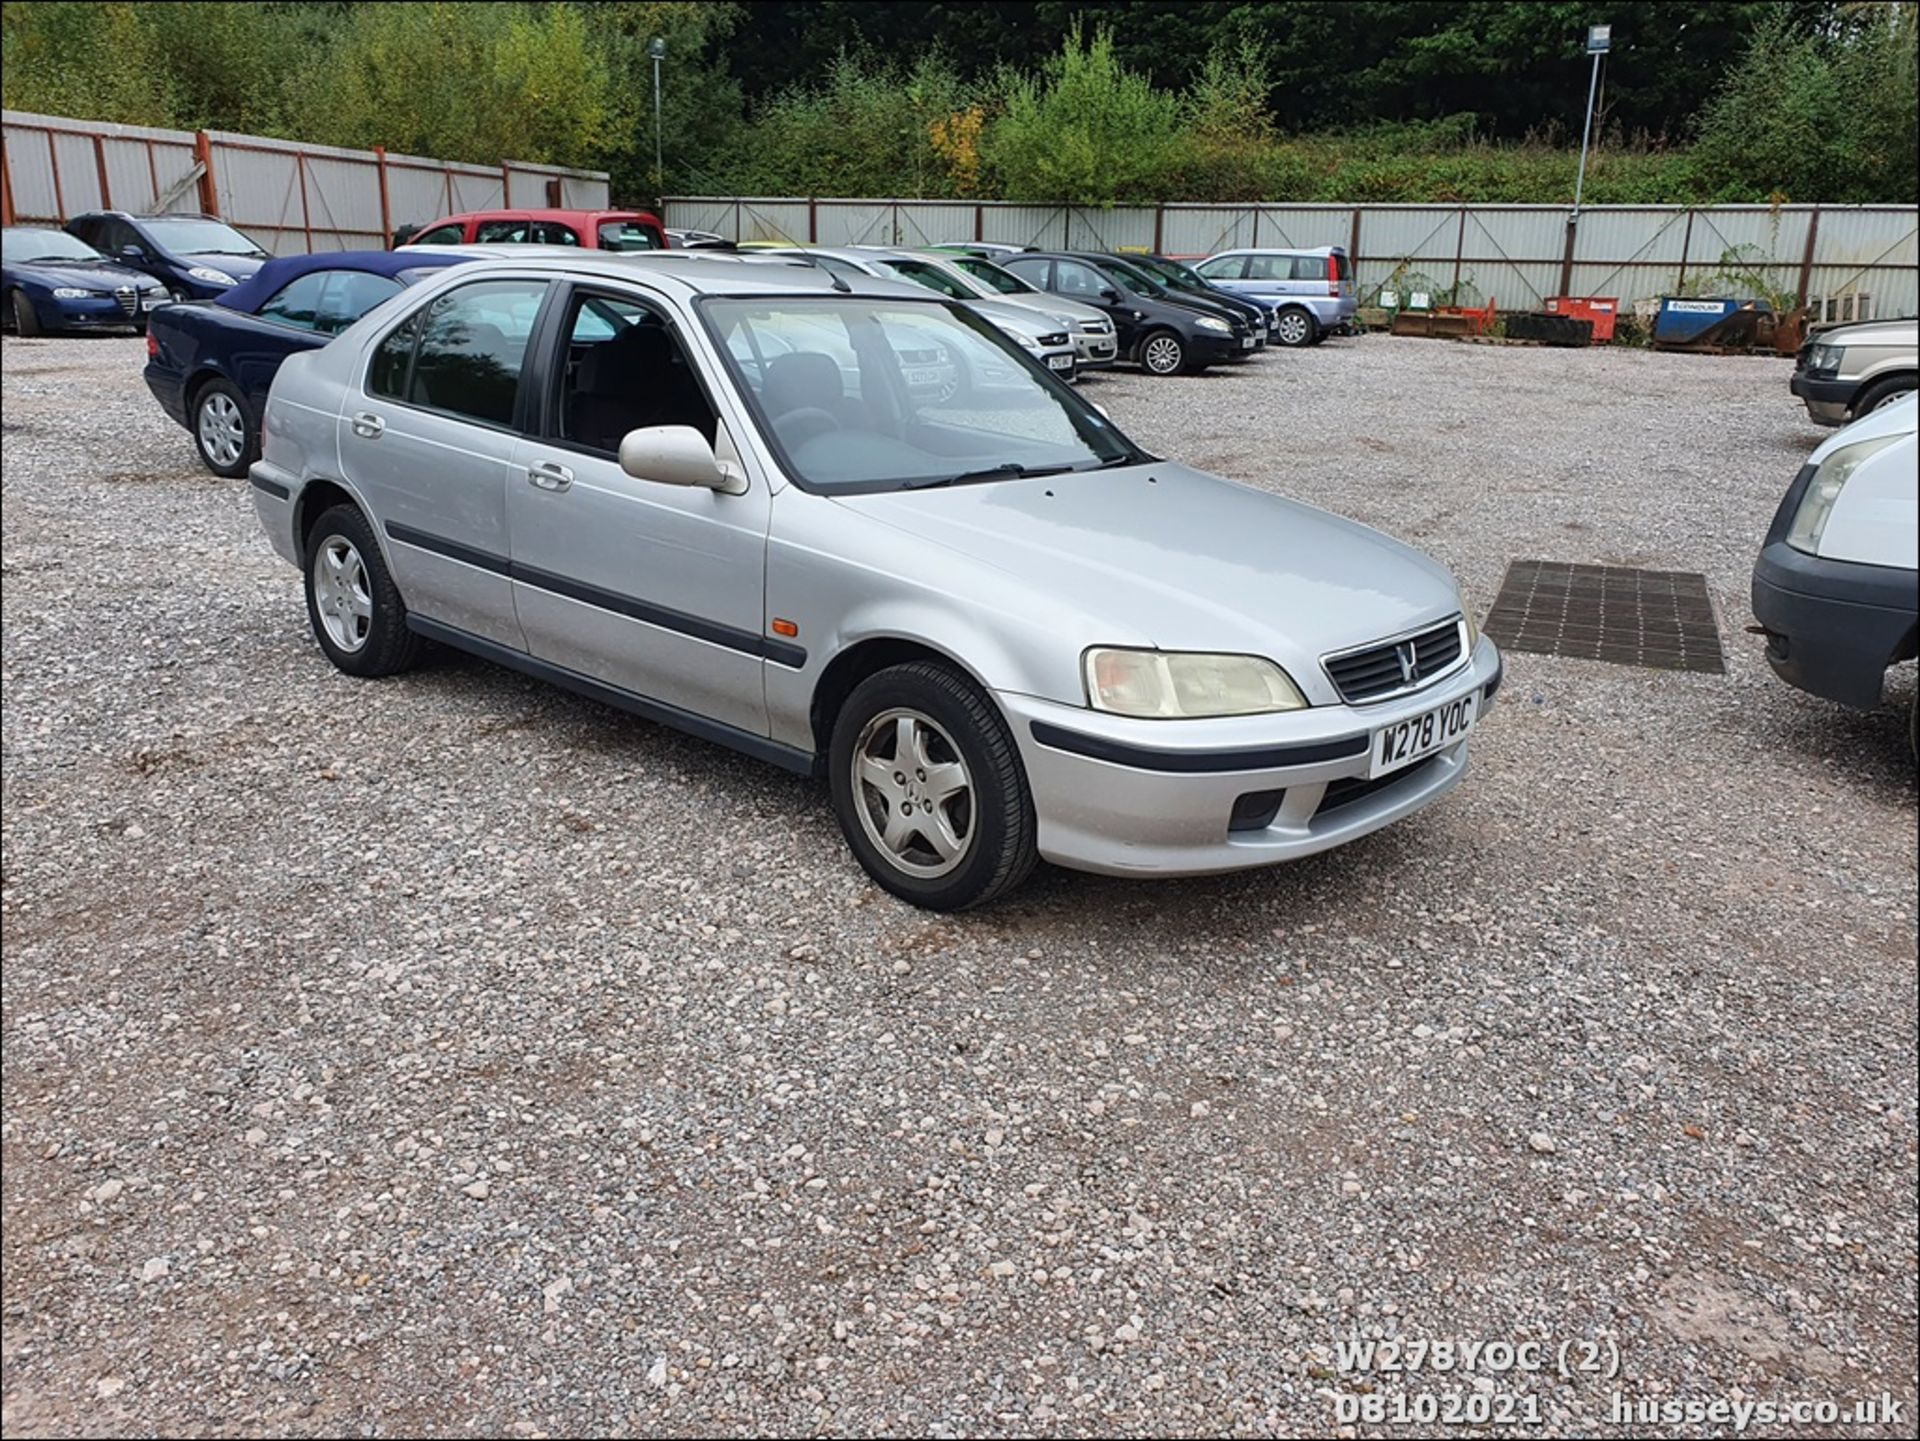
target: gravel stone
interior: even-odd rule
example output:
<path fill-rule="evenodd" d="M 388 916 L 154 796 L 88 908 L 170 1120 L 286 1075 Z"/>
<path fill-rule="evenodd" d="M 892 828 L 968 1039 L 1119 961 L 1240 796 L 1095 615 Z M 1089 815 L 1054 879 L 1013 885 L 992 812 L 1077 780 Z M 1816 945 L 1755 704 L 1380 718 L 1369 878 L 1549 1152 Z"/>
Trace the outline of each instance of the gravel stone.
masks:
<path fill-rule="evenodd" d="M 1509 559 L 1542 557 L 1704 572 L 1717 607 L 1729 674 L 1679 674 L 1514 654 L 1463 787 L 1418 817 L 1339 851 L 1266 872 L 1156 885 L 1043 870 L 999 907 L 958 917 L 913 912 L 865 881 L 814 784 L 454 655 L 382 684 L 333 672 L 308 636 L 298 576 L 269 552 L 244 485 L 210 478 L 143 388 L 138 339 L 9 340 L 4 349 L 4 645 L 0 1166 L 7 1434 L 1326 1434 L 1337 1394 L 1488 1389 L 1537 1399 L 1543 1437 L 1605 1432 L 1610 1392 L 1684 1402 L 1915 1393 L 1916 831 L 1906 672 L 1881 712 L 1848 713 L 1780 685 L 1743 629 L 1752 555 L 1785 486 L 1817 440 L 1776 359 L 1486 348 L 1369 335 L 1186 379 L 1093 376 L 1084 390 L 1147 447 L 1382 527 L 1452 565 L 1485 611 Z M 1619 1379 L 1342 1372 L 1343 1340 L 1583 1340 L 1618 1349 Z"/>

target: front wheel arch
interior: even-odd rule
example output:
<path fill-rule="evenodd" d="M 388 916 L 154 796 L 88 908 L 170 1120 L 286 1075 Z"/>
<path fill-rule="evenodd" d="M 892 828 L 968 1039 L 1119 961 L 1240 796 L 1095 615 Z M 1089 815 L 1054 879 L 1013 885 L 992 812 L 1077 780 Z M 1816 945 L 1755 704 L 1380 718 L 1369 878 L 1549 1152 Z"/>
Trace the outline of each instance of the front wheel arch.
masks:
<path fill-rule="evenodd" d="M 857 641 L 831 657 L 815 684 L 809 706 L 809 721 L 814 747 L 816 773 L 824 777 L 827 752 L 840 710 L 855 688 L 871 676 L 889 668 L 922 660 L 952 667 L 965 675 L 990 699 L 994 692 L 974 669 L 950 653 L 926 642 L 899 636 L 874 636 Z"/>

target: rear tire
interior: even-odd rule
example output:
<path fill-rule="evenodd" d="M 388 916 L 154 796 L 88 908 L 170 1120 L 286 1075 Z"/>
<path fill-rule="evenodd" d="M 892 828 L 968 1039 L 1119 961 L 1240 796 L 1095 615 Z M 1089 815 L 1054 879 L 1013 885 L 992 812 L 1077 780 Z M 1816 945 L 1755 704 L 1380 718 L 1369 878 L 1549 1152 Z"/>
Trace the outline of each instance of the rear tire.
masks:
<path fill-rule="evenodd" d="M 967 677 L 941 662 L 917 661 L 881 670 L 854 688 L 835 719 L 827 762 L 835 812 L 850 849 L 865 870 L 885 890 L 917 907 L 948 912 L 986 904 L 1021 883 L 1037 861 L 1036 823 L 1031 795 L 1015 742 L 997 708 Z"/>
<path fill-rule="evenodd" d="M 390 576 L 369 523 L 354 505 L 337 505 L 324 512 L 309 534 L 303 566 L 309 622 L 321 649 L 338 670 L 357 677 L 376 678 L 397 674 L 416 666 L 426 643 L 406 625 L 406 606 Z"/>
<path fill-rule="evenodd" d="M 1300 348 L 1314 343 L 1319 328 L 1310 312 L 1301 307 L 1293 306 L 1281 311 L 1276 321 L 1276 338 L 1280 344 L 1289 348 Z"/>
<path fill-rule="evenodd" d="M 190 413 L 190 427 L 202 464 L 215 475 L 231 479 L 244 478 L 259 453 L 258 428 L 246 400 L 235 386 L 223 379 L 210 380 L 195 392 Z"/>
<path fill-rule="evenodd" d="M 15 331 L 21 338 L 36 338 L 44 333 L 32 301 L 20 289 L 14 289 L 7 295 L 7 310 Z"/>
<path fill-rule="evenodd" d="M 1892 403 L 1916 389 L 1916 380 L 1911 377 L 1892 377 L 1878 382 L 1868 388 L 1854 407 L 1853 413 L 1856 418 L 1867 414 Z"/>

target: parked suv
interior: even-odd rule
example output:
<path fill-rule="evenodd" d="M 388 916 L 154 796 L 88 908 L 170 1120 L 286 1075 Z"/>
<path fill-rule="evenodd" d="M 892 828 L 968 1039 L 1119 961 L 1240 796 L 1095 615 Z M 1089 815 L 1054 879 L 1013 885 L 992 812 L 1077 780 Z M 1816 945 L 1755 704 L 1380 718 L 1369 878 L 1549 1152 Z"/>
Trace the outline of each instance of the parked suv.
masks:
<path fill-rule="evenodd" d="M 1194 267 L 1201 277 L 1236 293 L 1271 300 L 1279 305 L 1274 334 L 1281 344 L 1295 347 L 1320 343 L 1329 333 L 1351 327 L 1358 307 L 1350 259 L 1341 246 L 1312 249 L 1243 249 L 1220 252 Z"/>
<path fill-rule="evenodd" d="M 1920 545 L 1920 460 L 1915 449 L 1920 402 L 1910 390 L 1823 442 L 1797 476 L 1778 508 L 1753 572 L 1751 605 L 1767 637 L 1767 659 L 1779 676 L 1800 689 L 1856 708 L 1880 705 L 1887 668 L 1916 657 L 1920 608 L 1916 550 Z M 1920 740 L 1920 702 L 1910 720 L 1910 739 Z"/>
<path fill-rule="evenodd" d="M 1460 782 L 1502 669 L 1444 566 L 1360 524 L 1145 453 L 1070 387 L 1053 382 L 1001 333 L 924 288 L 819 268 L 699 258 L 643 265 L 586 251 L 452 266 L 381 305 L 325 346 L 288 357 L 274 380 L 251 494 L 269 541 L 305 578 L 306 615 L 321 653 L 349 676 L 403 672 L 429 639 L 454 646 L 824 781 L 848 848 L 879 885 L 914 904 L 947 911 L 985 902 L 1017 885 L 1038 860 L 1120 875 L 1206 874 L 1273 864 L 1334 848 L 1420 811 Z M 906 377 L 927 345 L 1009 372 L 1009 386 L 958 398 L 915 388 Z M 407 727 L 405 691 L 341 705 L 369 733 Z M 716 827 L 782 826 L 733 795 L 711 808 Z M 617 742 L 644 765 L 662 738 L 629 728 Z"/>
<path fill-rule="evenodd" d="M 1005 269 L 1041 289 L 1105 312 L 1115 324 L 1119 353 L 1156 375 L 1195 373 L 1241 354 L 1233 323 L 1223 317 L 1139 291 L 1082 255 L 1040 252 L 1004 256 L 998 261 Z"/>
<path fill-rule="evenodd" d="M 1804 401 L 1810 417 L 1817 423 L 1837 427 L 1915 391 L 1920 371 L 1920 320 L 1908 318 L 1854 323 L 1818 330 L 1800 350 L 1790 385 L 1791 392 Z"/>
<path fill-rule="evenodd" d="M 183 214 L 137 215 L 116 211 L 86 213 L 67 222 L 66 230 L 118 264 L 161 281 L 175 300 L 215 298 L 249 278 L 270 258 L 267 251 L 217 217 Z"/>
<path fill-rule="evenodd" d="M 670 249 L 669 239 L 659 220 L 650 213 L 630 211 L 503 208 L 446 216 L 416 229 L 405 243 L 409 245 L 536 244 L 616 251 L 649 251 Z"/>

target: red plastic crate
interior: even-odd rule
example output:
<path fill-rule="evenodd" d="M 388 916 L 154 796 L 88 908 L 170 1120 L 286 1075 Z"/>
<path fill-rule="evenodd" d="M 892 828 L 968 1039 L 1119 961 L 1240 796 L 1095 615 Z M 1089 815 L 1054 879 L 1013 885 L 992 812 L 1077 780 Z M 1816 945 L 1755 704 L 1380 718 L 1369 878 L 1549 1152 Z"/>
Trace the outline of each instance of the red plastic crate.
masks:
<path fill-rule="evenodd" d="M 1613 339 L 1618 303 L 1617 297 L 1554 297 L 1546 300 L 1545 307 L 1547 311 L 1576 319 L 1589 320 L 1592 324 L 1592 339 L 1594 343 L 1608 343 Z"/>

